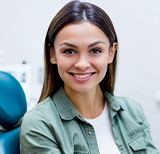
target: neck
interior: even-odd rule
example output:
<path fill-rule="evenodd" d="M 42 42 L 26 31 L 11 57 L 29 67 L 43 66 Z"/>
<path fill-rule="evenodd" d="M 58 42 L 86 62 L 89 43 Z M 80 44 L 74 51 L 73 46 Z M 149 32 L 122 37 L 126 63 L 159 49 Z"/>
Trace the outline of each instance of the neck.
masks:
<path fill-rule="evenodd" d="M 79 93 L 72 91 L 67 92 L 66 90 L 66 92 L 70 99 L 72 103 L 75 107 L 81 116 L 85 118 L 92 119 L 97 117 L 102 113 L 104 106 L 104 102 L 105 102 L 103 94 L 100 88 L 101 87 L 96 88 L 95 90 L 87 92 L 88 93 Z"/>

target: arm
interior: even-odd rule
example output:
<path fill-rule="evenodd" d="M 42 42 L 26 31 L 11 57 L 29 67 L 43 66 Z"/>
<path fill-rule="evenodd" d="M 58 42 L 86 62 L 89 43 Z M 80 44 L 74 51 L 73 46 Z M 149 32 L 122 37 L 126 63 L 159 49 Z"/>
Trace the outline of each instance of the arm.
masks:
<path fill-rule="evenodd" d="M 62 153 L 59 147 L 55 138 L 55 132 L 51 126 L 42 112 L 28 112 L 24 117 L 21 128 L 20 137 L 20 153 L 23 154 L 36 154 L 34 153 L 43 154 L 60 154 Z"/>
<path fill-rule="evenodd" d="M 147 121 L 143 111 L 142 110 L 143 115 L 141 116 L 143 116 L 144 126 L 144 137 L 146 144 L 147 150 L 147 154 L 159 154 L 158 150 L 156 148 L 153 144 L 151 136 L 150 127 L 150 126 Z"/>

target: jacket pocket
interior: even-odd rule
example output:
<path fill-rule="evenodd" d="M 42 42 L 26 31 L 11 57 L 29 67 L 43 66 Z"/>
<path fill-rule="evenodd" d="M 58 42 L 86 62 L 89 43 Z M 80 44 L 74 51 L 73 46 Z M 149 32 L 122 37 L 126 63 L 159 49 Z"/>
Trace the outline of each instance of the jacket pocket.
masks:
<path fill-rule="evenodd" d="M 134 154 L 145 154 L 146 153 L 146 149 L 147 149 L 145 141 L 143 135 L 142 134 L 138 136 L 137 137 L 132 139 L 129 143 L 129 146 L 132 150 Z"/>

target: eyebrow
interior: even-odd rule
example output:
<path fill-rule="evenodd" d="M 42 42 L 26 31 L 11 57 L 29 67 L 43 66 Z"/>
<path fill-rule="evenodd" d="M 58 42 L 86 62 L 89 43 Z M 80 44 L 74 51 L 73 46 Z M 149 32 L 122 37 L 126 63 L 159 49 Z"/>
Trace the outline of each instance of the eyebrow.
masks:
<path fill-rule="evenodd" d="M 68 42 L 63 42 L 65 43 L 61 43 L 60 46 L 64 45 L 75 48 L 79 48 L 77 46 L 73 44 Z M 97 41 L 92 43 L 87 47 L 90 48 L 98 44 L 105 44 L 105 42 L 101 41 Z"/>
<path fill-rule="evenodd" d="M 105 44 L 105 42 L 101 41 L 97 41 L 92 43 L 87 47 L 90 48 L 98 44 Z"/>

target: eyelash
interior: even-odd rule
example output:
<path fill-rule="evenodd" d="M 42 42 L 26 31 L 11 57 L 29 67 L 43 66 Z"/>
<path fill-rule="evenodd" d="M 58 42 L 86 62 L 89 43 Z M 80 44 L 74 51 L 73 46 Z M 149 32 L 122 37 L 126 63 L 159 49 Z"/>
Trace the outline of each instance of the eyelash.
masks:
<path fill-rule="evenodd" d="M 94 48 L 90 50 L 89 53 L 94 54 L 98 54 L 102 52 L 100 49 Z M 63 53 L 68 54 L 75 54 L 77 52 L 75 50 L 71 49 L 67 49 L 63 51 Z"/>
<path fill-rule="evenodd" d="M 72 49 L 67 49 L 63 51 L 63 53 L 68 54 L 75 54 L 76 52 Z"/>
<path fill-rule="evenodd" d="M 94 54 L 98 54 L 102 52 L 102 51 L 96 48 L 95 48 L 90 51 L 90 52 Z M 98 52 L 97 53 L 97 51 L 98 51 Z"/>

